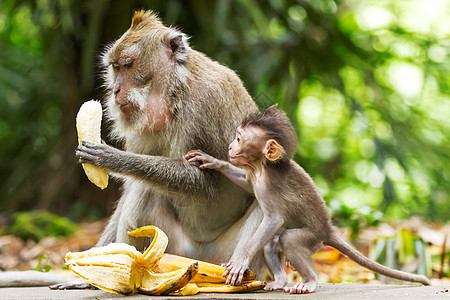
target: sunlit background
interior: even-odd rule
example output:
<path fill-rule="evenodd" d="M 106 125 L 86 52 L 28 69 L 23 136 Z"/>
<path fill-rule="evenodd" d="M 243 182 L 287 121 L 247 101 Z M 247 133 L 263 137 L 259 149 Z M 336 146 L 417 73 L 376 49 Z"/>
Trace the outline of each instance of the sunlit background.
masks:
<path fill-rule="evenodd" d="M 75 115 L 81 103 L 92 98 L 102 98 L 101 82 L 98 77 L 97 57 L 103 47 L 121 35 L 129 26 L 133 10 L 138 8 L 155 9 L 167 25 L 175 25 L 191 36 L 191 46 L 235 70 L 262 109 L 277 102 L 286 111 L 294 124 L 298 135 L 298 145 L 295 159 L 312 175 L 333 213 L 335 221 L 344 227 L 350 215 L 360 223 L 373 223 L 382 219 L 396 220 L 419 214 L 429 221 L 448 221 L 450 217 L 450 0 L 351 1 L 315 0 L 291 1 L 109 1 L 105 0 L 83 1 L 46 0 L 30 1 L 1 0 L 0 8 L 0 207 L 5 214 L 21 210 L 44 209 L 69 217 L 74 220 L 103 218 L 111 213 L 111 203 L 119 197 L 118 184 L 114 184 L 105 191 L 101 191 L 88 182 L 74 155 L 76 144 Z M 102 136 L 109 142 L 106 126 Z"/>

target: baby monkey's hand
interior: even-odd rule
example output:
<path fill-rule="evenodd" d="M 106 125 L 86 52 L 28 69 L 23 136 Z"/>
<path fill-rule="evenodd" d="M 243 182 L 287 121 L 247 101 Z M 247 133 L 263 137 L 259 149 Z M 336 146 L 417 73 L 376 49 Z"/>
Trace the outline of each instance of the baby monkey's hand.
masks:
<path fill-rule="evenodd" d="M 191 150 L 184 156 L 185 158 L 189 163 L 199 162 L 203 163 L 198 167 L 201 169 L 212 169 L 219 170 L 225 166 L 226 162 L 217 159 L 207 154 L 200 150 Z"/>

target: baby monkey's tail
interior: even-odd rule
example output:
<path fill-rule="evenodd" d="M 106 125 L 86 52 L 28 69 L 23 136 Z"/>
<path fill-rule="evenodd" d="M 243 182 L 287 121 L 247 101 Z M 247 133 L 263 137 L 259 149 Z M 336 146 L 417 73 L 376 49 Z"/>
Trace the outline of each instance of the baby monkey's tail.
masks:
<path fill-rule="evenodd" d="M 371 260 L 356 250 L 338 236 L 337 232 L 333 229 L 328 239 L 324 243 L 335 248 L 345 255 L 346 255 L 351 259 L 362 266 L 368 269 L 385 276 L 405 281 L 414 282 L 419 282 L 425 285 L 430 285 L 430 282 L 428 278 L 422 275 L 413 274 L 402 271 L 392 269 Z"/>

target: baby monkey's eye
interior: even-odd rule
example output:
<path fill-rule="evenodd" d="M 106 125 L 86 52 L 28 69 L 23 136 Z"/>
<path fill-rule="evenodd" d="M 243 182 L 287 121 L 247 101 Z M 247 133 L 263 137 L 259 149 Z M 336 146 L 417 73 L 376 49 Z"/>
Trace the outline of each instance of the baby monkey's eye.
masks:
<path fill-rule="evenodd" d="M 241 140 L 239 135 L 238 137 L 237 135 L 236 139 L 239 144 Z"/>

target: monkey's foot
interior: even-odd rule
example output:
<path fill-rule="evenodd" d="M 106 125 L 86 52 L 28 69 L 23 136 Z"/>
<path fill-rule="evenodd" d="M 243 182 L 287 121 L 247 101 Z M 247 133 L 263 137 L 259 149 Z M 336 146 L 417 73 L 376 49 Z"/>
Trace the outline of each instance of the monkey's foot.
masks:
<path fill-rule="evenodd" d="M 292 287 L 287 287 L 283 290 L 287 293 L 294 294 L 302 294 L 313 293 L 315 290 L 317 286 L 317 282 L 315 281 L 308 281 L 310 282 L 306 282 L 298 283 Z"/>
<path fill-rule="evenodd" d="M 267 283 L 267 284 L 264 288 L 264 290 L 270 291 L 282 289 L 287 283 L 287 281 L 274 281 Z"/>
<path fill-rule="evenodd" d="M 98 289 L 98 288 L 88 283 L 84 282 L 78 282 L 69 282 L 56 284 L 49 286 L 50 289 L 55 290 L 77 289 Z"/>
<path fill-rule="evenodd" d="M 228 284 L 236 286 L 241 284 L 244 274 L 248 274 L 248 272 L 250 272 L 248 268 L 248 262 L 244 260 L 244 262 L 235 262 L 231 261 L 226 265 L 225 270 L 225 271 L 222 276 L 227 278 L 225 284 Z"/>

